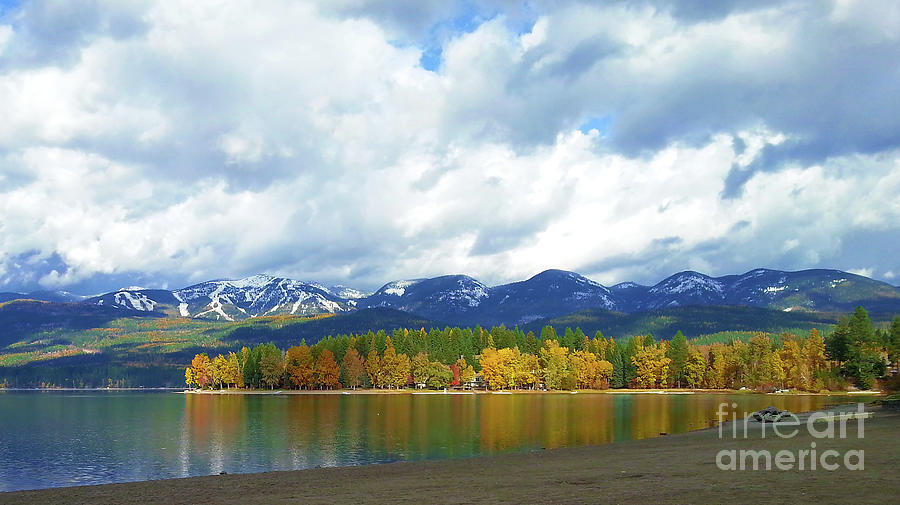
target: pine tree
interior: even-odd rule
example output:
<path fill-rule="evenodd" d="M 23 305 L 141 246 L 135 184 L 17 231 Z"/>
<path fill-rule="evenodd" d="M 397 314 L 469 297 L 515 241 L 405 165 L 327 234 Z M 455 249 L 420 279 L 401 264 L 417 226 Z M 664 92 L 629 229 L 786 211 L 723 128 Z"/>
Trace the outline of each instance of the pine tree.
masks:
<path fill-rule="evenodd" d="M 669 369 L 671 379 L 673 384 L 680 388 L 684 379 L 684 369 L 688 354 L 688 344 L 686 338 L 680 330 L 679 330 L 669 343 L 668 349 L 666 355 L 671 361 Z"/>
<path fill-rule="evenodd" d="M 583 331 L 578 327 L 576 327 L 570 349 L 574 351 L 580 351 L 585 349 L 587 338 Z"/>
<path fill-rule="evenodd" d="M 547 325 L 542 328 L 540 336 L 541 341 L 546 342 L 550 340 L 557 340 L 557 335 L 555 330 L 551 325 Z"/>

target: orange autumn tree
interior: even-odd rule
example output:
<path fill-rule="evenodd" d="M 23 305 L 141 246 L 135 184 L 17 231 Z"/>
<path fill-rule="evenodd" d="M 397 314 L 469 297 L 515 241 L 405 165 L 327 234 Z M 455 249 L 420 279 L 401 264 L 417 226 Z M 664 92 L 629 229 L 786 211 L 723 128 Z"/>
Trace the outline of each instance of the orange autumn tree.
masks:
<path fill-rule="evenodd" d="M 286 372 L 292 384 L 301 389 L 308 389 L 313 387 L 314 382 L 313 378 L 314 372 L 314 360 L 309 347 L 303 343 L 303 345 L 290 347 L 286 352 L 285 363 Z"/>
<path fill-rule="evenodd" d="M 335 389 L 341 386 L 340 379 L 340 368 L 334 358 L 334 354 L 329 349 L 324 349 L 316 361 L 316 366 L 314 372 L 314 381 L 316 385 L 324 389 Z"/>
<path fill-rule="evenodd" d="M 351 347 L 347 351 L 343 359 L 343 367 L 345 380 L 345 384 L 350 388 L 354 389 L 362 385 L 366 374 L 365 364 L 362 358 L 356 349 Z"/>
<path fill-rule="evenodd" d="M 193 371 L 193 377 L 194 381 L 199 387 L 204 388 L 212 384 L 213 379 L 212 366 L 209 356 L 205 353 L 195 355 L 192 361 L 191 367 Z"/>

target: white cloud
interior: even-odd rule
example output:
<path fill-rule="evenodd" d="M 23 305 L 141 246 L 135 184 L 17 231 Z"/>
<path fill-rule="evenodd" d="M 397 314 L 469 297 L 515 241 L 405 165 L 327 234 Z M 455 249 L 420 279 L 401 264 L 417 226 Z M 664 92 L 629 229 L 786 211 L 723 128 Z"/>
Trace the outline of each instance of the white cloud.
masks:
<path fill-rule="evenodd" d="M 874 268 L 855 268 L 847 270 L 848 272 L 866 277 L 872 277 L 875 270 Z"/>
<path fill-rule="evenodd" d="M 850 128 L 883 88 L 850 89 L 857 78 L 842 77 L 823 90 L 825 56 L 807 62 L 806 30 L 831 14 L 803 4 L 753 10 L 694 24 L 653 8 L 563 6 L 543 11 L 530 32 L 517 33 L 503 14 L 449 40 L 443 48 L 444 64 L 436 74 L 419 67 L 420 50 L 392 39 L 438 14 L 430 9 L 404 30 L 353 1 L 334 11 L 325 4 L 284 2 L 216 4 L 193 2 L 153 2 L 133 14 L 143 28 L 120 38 L 95 28 L 78 37 L 74 58 L 40 58 L 47 47 L 0 26 L 0 49 L 32 56 L 0 69 L 0 194 L 0 286 L 26 282 L 33 270 L 46 286 L 78 285 L 96 276 L 148 272 L 158 283 L 267 272 L 373 287 L 390 280 L 462 271 L 492 282 L 520 279 L 550 266 L 579 270 L 606 282 L 633 279 L 648 281 L 687 267 L 719 274 L 761 266 L 800 268 L 829 265 L 843 251 L 842 237 L 857 229 L 889 233 L 900 220 L 900 145 L 885 136 L 879 149 L 858 149 L 862 133 L 822 156 L 791 160 L 779 170 L 765 164 L 769 151 L 802 142 L 829 140 Z M 611 117 L 611 133 L 576 130 L 588 117 Z M 897 50 L 888 32 L 876 35 L 887 50 L 869 55 L 873 67 Z M 872 273 L 897 271 L 896 258 L 875 252 Z M 743 171 L 743 191 L 723 200 L 722 196 L 733 170 Z M 832 24 L 874 23 L 849 12 L 834 14 Z M 889 133 L 897 117 L 880 113 L 874 125 Z M 825 39 L 828 30 L 818 27 L 810 45 Z M 28 265 L 15 262 L 37 251 Z M 839 111 L 849 124 L 834 124 Z"/>

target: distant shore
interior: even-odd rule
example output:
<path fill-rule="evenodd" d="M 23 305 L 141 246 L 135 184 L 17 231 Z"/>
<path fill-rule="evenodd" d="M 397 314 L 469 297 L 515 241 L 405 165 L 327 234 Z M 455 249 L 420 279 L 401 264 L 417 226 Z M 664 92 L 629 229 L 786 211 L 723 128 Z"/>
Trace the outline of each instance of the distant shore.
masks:
<path fill-rule="evenodd" d="M 296 390 L 284 389 L 279 390 L 253 389 L 217 389 L 209 390 L 187 389 L 173 391 L 180 394 L 219 395 L 225 394 L 242 395 L 335 395 L 341 394 L 354 395 L 390 394 L 395 395 L 411 394 L 422 395 L 441 395 L 445 394 L 462 395 L 489 394 L 660 394 L 664 395 L 709 394 L 790 395 L 842 396 L 847 395 L 880 395 L 881 391 L 842 391 L 814 392 L 792 391 L 784 393 L 761 393 L 749 390 L 711 389 L 676 389 L 614 389 L 592 390 L 588 389 L 571 391 L 565 390 L 530 390 L 526 389 L 493 391 L 489 390 L 456 390 L 376 389 L 304 390 Z"/>
<path fill-rule="evenodd" d="M 252 474 L 239 474 L 7 493 L 0 493 L 0 503 L 91 504 L 148 503 L 198 504 L 341 503 L 650 503 L 662 504 L 687 503 L 888 503 L 900 493 L 897 470 L 900 466 L 900 413 L 870 407 L 873 416 L 865 420 L 864 438 L 817 439 L 803 429 L 795 438 L 758 438 L 759 427 L 747 438 L 720 438 L 716 428 L 668 436 L 596 446 L 548 450 L 468 459 L 440 460 Z M 865 470 L 852 470 L 842 467 L 835 470 L 720 470 L 715 463 L 720 450 L 765 450 L 770 451 L 808 449 L 816 441 L 820 452 L 831 448 L 843 454 L 851 450 L 865 451 Z M 848 432 L 855 435 L 858 421 L 848 421 Z"/>
<path fill-rule="evenodd" d="M 806 396 L 881 395 L 881 391 L 868 390 L 858 391 L 840 391 L 810 392 L 795 390 L 779 393 L 762 393 L 750 390 L 720 389 L 689 389 L 685 388 L 657 389 L 601 389 L 557 390 L 538 390 L 520 389 L 495 391 L 491 390 L 459 390 L 449 389 L 445 390 L 413 389 L 346 389 L 324 390 L 313 389 L 309 390 L 279 389 L 211 389 L 207 390 L 163 387 L 107 388 L 0 388 L 0 392 L 9 391 L 53 392 L 144 391 L 150 392 L 157 391 L 181 394 L 220 395 L 383 395 L 402 395 L 406 394 L 425 395 L 429 394 L 438 395 L 446 394 L 459 395 L 490 394 L 653 394 L 672 395 L 695 394 L 737 394 L 760 395 L 802 395 Z"/>

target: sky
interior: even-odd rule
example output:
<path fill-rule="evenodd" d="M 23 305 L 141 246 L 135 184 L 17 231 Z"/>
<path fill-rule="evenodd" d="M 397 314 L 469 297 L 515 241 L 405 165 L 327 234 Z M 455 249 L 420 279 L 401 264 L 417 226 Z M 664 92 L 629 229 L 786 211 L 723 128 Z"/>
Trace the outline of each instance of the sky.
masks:
<path fill-rule="evenodd" d="M 264 273 L 372 290 L 389 281 L 464 272 L 490 285 L 524 279 L 550 267 L 576 271 L 607 285 L 629 280 L 650 284 L 688 268 L 715 276 L 740 273 L 759 267 L 789 270 L 832 267 L 900 284 L 900 1 L 701 1 L 448 1 L 330 0 L 320 2 L 168 0 L 0 0 L 0 291 L 63 290 L 92 295 L 130 285 L 173 289 L 204 280 Z"/>

